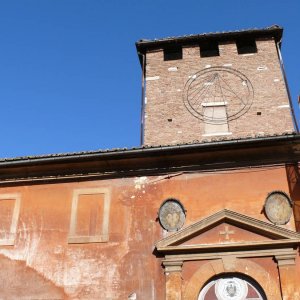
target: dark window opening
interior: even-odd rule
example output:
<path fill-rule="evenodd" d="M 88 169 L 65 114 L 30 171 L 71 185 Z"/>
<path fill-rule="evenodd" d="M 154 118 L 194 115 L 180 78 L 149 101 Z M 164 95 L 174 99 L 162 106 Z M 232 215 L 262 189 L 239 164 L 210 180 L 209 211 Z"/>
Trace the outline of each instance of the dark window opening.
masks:
<path fill-rule="evenodd" d="M 166 61 L 173 60 L 177 60 L 182 59 L 182 47 L 180 47 L 176 46 L 178 47 L 168 48 L 164 49 L 164 60 Z"/>
<path fill-rule="evenodd" d="M 219 50 L 218 43 L 215 41 L 205 41 L 207 42 L 202 42 L 200 45 L 200 56 L 202 57 L 206 57 L 219 56 Z"/>
<path fill-rule="evenodd" d="M 241 40 L 237 40 L 236 42 L 238 54 L 244 54 L 253 53 L 257 53 L 257 48 L 256 43 L 254 39 L 245 39 Z"/>

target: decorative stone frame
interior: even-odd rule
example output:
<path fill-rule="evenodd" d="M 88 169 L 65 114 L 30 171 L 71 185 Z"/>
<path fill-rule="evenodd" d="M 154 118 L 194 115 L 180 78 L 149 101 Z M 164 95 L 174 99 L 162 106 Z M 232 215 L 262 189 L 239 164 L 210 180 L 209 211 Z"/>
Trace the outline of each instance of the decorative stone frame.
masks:
<path fill-rule="evenodd" d="M 295 288 L 295 260 L 300 242 L 300 234 L 290 230 L 225 209 L 224 209 L 181 230 L 159 241 L 156 245 L 157 252 L 164 256 L 163 265 L 165 267 L 166 283 L 166 300 L 193 300 L 197 299 L 201 289 L 207 281 L 217 274 L 228 273 L 238 273 L 245 274 L 253 278 L 264 290 L 268 299 L 277 300 L 288 299 L 294 295 L 291 286 Z M 260 241 L 238 242 L 222 244 L 205 244 L 181 245 L 181 243 L 190 239 L 221 223 L 225 222 L 255 233 L 267 236 L 270 240 Z M 270 257 L 277 261 L 277 265 L 280 277 L 280 288 L 276 283 L 272 281 L 270 274 L 264 269 L 248 258 Z M 202 266 L 192 277 L 183 290 L 181 269 L 186 261 L 200 261 L 198 260 L 211 261 Z M 267 284 L 265 278 L 269 278 Z"/>
<path fill-rule="evenodd" d="M 198 299 L 199 293 L 204 286 L 210 279 L 219 274 L 224 274 L 228 273 L 233 274 L 244 274 L 253 279 L 258 283 L 264 291 L 268 299 L 277 300 L 282 300 L 280 290 L 281 289 L 277 288 L 277 283 L 272 278 L 269 273 L 256 263 L 247 259 L 236 259 L 229 269 L 222 259 L 213 260 L 205 264 L 198 269 L 193 275 L 183 292 L 183 300 Z"/>
<path fill-rule="evenodd" d="M 19 217 L 21 201 L 21 195 L 18 193 L 14 193 L 12 194 L 0 194 L 0 201 L 3 200 L 10 200 L 15 201 L 15 203 L 12 215 L 11 223 L 10 227 L 9 238 L 5 239 L 0 239 L 0 245 L 2 246 L 4 245 L 11 246 L 15 244 L 15 240 L 17 231 L 17 226 Z"/>
<path fill-rule="evenodd" d="M 111 193 L 110 188 L 84 188 L 82 189 L 75 189 L 73 192 L 72 205 L 71 212 L 70 227 L 68 239 L 68 243 L 73 244 L 88 243 L 92 243 L 107 242 L 109 239 L 109 217 L 110 209 Z M 77 218 L 78 200 L 80 195 L 95 195 L 98 194 L 104 194 L 104 204 L 102 222 L 102 230 L 101 235 L 89 236 L 81 236 L 77 235 L 76 230 L 77 222 Z"/>

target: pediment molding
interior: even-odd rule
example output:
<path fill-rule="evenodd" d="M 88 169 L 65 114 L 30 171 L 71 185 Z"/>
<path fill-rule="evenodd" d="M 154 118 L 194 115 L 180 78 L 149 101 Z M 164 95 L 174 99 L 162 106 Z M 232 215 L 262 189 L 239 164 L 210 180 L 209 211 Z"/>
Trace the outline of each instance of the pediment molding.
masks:
<path fill-rule="evenodd" d="M 292 248 L 300 243 L 300 234 L 282 227 L 253 218 L 227 209 L 224 209 L 212 215 L 200 220 L 157 242 L 156 246 L 157 252 L 168 253 L 178 252 L 182 253 L 199 252 L 206 253 L 214 251 L 237 251 L 263 249 L 269 249 Z M 182 243 L 198 235 L 199 236 L 204 232 L 223 222 L 234 225 L 245 230 L 256 233 L 269 238 L 271 240 L 261 241 L 242 242 L 207 244 L 203 244 L 183 245 Z"/>

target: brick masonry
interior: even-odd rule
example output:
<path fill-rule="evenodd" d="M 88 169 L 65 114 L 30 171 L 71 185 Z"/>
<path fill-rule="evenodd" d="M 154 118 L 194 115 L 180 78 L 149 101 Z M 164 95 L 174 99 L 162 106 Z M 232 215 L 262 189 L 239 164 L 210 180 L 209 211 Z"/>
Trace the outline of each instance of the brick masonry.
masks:
<path fill-rule="evenodd" d="M 224 41 L 219 43 L 220 56 L 208 57 L 200 57 L 199 45 L 183 47 L 183 59 L 164 61 L 162 49 L 149 50 L 146 54 L 146 70 L 145 74 L 146 84 L 144 115 L 144 145 L 160 145 L 184 143 L 214 139 L 217 136 L 210 136 L 204 135 L 205 123 L 191 114 L 184 105 L 183 95 L 185 84 L 191 76 L 203 69 L 211 67 L 225 66 L 243 73 L 252 83 L 254 94 L 253 102 L 249 110 L 237 119 L 229 121 L 229 125 L 230 139 L 249 136 L 281 134 L 294 131 L 293 124 L 286 86 L 282 74 L 276 46 L 274 38 L 256 38 L 257 53 L 250 54 L 238 54 L 235 41 Z"/>

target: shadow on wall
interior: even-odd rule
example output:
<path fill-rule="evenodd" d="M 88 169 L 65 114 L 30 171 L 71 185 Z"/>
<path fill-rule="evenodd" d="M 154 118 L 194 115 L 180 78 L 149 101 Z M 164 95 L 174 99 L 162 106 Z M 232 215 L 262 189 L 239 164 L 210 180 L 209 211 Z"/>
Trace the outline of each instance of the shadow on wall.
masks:
<path fill-rule="evenodd" d="M 57 287 L 50 281 L 44 278 L 43 276 L 33 269 L 29 267 L 22 261 L 12 260 L 0 254 L 0 299 L 16 299 L 20 300 L 24 299 L 40 299 L 38 300 L 47 299 L 53 299 L 57 300 L 66 298 L 62 288 Z"/>

